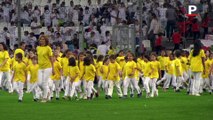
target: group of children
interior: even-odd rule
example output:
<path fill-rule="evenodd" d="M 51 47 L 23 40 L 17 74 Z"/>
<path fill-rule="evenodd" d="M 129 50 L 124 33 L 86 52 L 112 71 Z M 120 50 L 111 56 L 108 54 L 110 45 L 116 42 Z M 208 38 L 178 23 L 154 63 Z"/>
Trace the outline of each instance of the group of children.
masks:
<path fill-rule="evenodd" d="M 61 91 L 64 91 L 63 99 L 88 99 L 90 100 L 95 97 L 98 97 L 100 92 L 103 91 L 106 99 L 111 99 L 113 95 L 113 89 L 116 88 L 118 97 L 121 98 L 128 98 L 128 92 L 130 93 L 130 97 L 134 97 L 134 93 L 136 92 L 139 99 L 142 95 L 142 91 L 146 90 L 146 98 L 158 96 L 158 86 L 161 84 L 165 92 L 171 85 L 177 93 L 182 89 L 187 89 L 188 94 L 192 94 L 191 90 L 192 89 L 191 81 L 193 78 L 190 71 L 190 60 L 187 58 L 190 56 L 188 52 L 177 50 L 173 53 L 169 50 L 165 51 L 161 51 L 161 55 L 157 56 L 155 53 L 143 54 L 136 59 L 133 53 L 129 52 L 125 52 L 122 50 L 116 55 L 108 55 L 104 56 L 100 55 L 95 57 L 89 52 L 82 52 L 77 55 L 69 50 L 67 50 L 63 55 L 60 51 L 60 47 L 57 47 L 53 52 L 53 69 L 51 77 L 47 80 L 48 100 L 50 100 L 55 96 L 56 100 L 59 100 Z M 0 86 L 1 88 L 9 91 L 9 93 L 16 91 L 19 96 L 19 102 L 22 102 L 25 86 L 26 88 L 26 93 L 33 93 L 33 98 L 35 102 L 41 99 L 41 95 L 43 91 L 40 82 L 38 72 L 39 71 L 38 58 L 35 51 L 31 50 L 25 55 L 23 50 L 19 49 L 16 50 L 13 57 L 10 57 L 5 46 L 2 42 L 0 45 Z M 206 51 L 205 64 L 205 69 L 202 75 L 203 80 L 200 84 L 200 89 L 199 93 L 203 93 L 203 90 L 207 90 L 210 93 L 212 93 L 213 85 L 212 73 L 213 69 L 212 65 L 213 63 L 213 53 Z M 138 84 L 142 82 L 142 87 Z M 97 82 L 97 87 L 93 84 Z"/>

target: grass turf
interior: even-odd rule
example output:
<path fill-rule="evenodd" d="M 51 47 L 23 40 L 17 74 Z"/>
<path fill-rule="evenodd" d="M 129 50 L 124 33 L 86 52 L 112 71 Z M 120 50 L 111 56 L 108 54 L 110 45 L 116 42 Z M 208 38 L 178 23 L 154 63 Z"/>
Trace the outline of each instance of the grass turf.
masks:
<path fill-rule="evenodd" d="M 61 99 L 58 101 L 54 100 L 50 102 L 46 103 L 37 103 L 32 101 L 32 94 L 24 94 L 24 98 L 23 103 L 18 103 L 17 100 L 18 97 L 17 94 L 9 94 L 3 91 L 0 91 L 0 116 L 1 120 L 71 120 L 69 119 L 76 120 L 134 120 L 138 119 L 151 120 L 188 120 L 202 120 L 200 119 L 209 120 L 213 120 L 213 95 L 205 94 L 201 97 L 189 96 L 184 92 L 178 93 L 174 93 L 171 89 L 167 92 L 160 91 L 158 97 L 154 98 L 145 99 L 143 94 L 143 98 L 137 98 L 119 99 L 115 94 L 112 100 L 105 100 L 103 93 L 99 98 L 96 98 L 90 101 L 84 100 L 74 101 L 66 101 Z"/>

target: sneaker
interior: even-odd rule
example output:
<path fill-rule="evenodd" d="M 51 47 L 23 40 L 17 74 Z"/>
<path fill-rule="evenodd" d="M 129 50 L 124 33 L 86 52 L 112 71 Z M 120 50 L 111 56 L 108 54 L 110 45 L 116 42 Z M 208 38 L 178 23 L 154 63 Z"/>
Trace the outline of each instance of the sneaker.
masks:
<path fill-rule="evenodd" d="M 130 97 L 133 98 L 134 96 L 134 94 L 130 94 Z"/>
<path fill-rule="evenodd" d="M 190 95 L 190 93 L 191 92 L 187 91 L 187 94 Z"/>
<path fill-rule="evenodd" d="M 129 97 L 127 95 L 123 95 L 122 99 L 123 98 L 125 99 Z"/>
<path fill-rule="evenodd" d="M 176 90 L 174 91 L 176 92 L 180 92 L 180 90 L 178 89 Z"/>
<path fill-rule="evenodd" d="M 59 100 L 59 98 L 56 98 L 56 100 Z"/>
<path fill-rule="evenodd" d="M 142 94 L 143 93 L 139 93 L 138 96 L 138 98 L 141 98 Z"/>
<path fill-rule="evenodd" d="M 99 97 L 99 93 L 97 93 L 99 92 L 95 93 L 95 97 L 98 98 Z"/>
<path fill-rule="evenodd" d="M 155 96 L 152 94 L 150 94 L 150 97 L 153 98 Z"/>
<path fill-rule="evenodd" d="M 41 100 L 41 103 L 46 103 L 47 101 L 48 100 L 43 100 L 45 99 Z"/>
<path fill-rule="evenodd" d="M 195 94 L 195 96 L 200 96 L 200 94 Z"/>
<path fill-rule="evenodd" d="M 87 97 L 87 100 L 92 100 L 92 97 Z"/>
<path fill-rule="evenodd" d="M 84 96 L 83 99 L 86 100 L 87 98 L 87 96 Z"/>
<path fill-rule="evenodd" d="M 37 98 L 32 101 L 37 102 L 38 102 L 38 99 Z"/>
<path fill-rule="evenodd" d="M 109 99 L 108 95 L 105 95 L 105 99 Z"/>
<path fill-rule="evenodd" d="M 12 94 L 13 92 L 13 90 L 11 90 L 10 89 L 9 94 Z"/>
<path fill-rule="evenodd" d="M 146 98 L 150 98 L 150 93 L 146 93 Z"/>
<path fill-rule="evenodd" d="M 108 95 L 108 98 L 111 99 L 112 99 L 112 96 Z"/>
<path fill-rule="evenodd" d="M 119 99 L 122 99 L 123 97 L 124 96 L 119 96 Z"/>
<path fill-rule="evenodd" d="M 19 103 L 22 103 L 22 100 L 18 100 Z"/>
<path fill-rule="evenodd" d="M 94 93 L 92 93 L 91 96 L 92 99 L 94 97 Z"/>

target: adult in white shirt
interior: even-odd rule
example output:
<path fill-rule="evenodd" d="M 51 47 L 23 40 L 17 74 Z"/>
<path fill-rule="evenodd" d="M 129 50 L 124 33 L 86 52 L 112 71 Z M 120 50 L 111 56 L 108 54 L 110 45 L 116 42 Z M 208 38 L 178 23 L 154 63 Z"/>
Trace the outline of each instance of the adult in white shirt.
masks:
<path fill-rule="evenodd" d="M 149 39 L 150 39 L 152 44 L 152 49 L 154 47 L 155 43 L 156 35 L 159 33 L 160 25 L 156 15 L 153 13 L 152 14 L 152 19 L 150 25 L 150 27 L 148 31 Z"/>
<path fill-rule="evenodd" d="M 31 32 L 29 38 L 27 42 L 28 45 L 32 46 L 32 48 L 36 48 L 35 47 L 37 41 L 37 38 L 35 36 L 33 32 Z"/>
<path fill-rule="evenodd" d="M 124 3 L 121 3 L 121 6 L 119 8 L 119 12 L 118 16 L 121 21 L 126 21 L 126 8 Z"/>
<path fill-rule="evenodd" d="M 146 39 L 147 39 L 148 26 L 147 25 L 146 21 L 143 21 L 142 24 L 142 28 L 143 38 Z"/>
<path fill-rule="evenodd" d="M 8 29 L 11 34 L 15 36 L 16 34 L 16 26 L 14 22 L 12 22 L 11 22 L 9 27 L 8 25 Z"/>
<path fill-rule="evenodd" d="M 55 37 L 54 29 L 50 26 L 49 27 L 48 25 L 47 30 L 45 34 L 46 35 L 48 36 L 50 44 L 52 44 Z"/>
<path fill-rule="evenodd" d="M 55 41 L 54 39 L 55 44 L 61 44 L 62 42 L 63 41 L 60 33 L 56 33 Z"/>
<path fill-rule="evenodd" d="M 117 11 L 114 5 L 111 12 L 110 11 L 111 20 L 111 24 L 112 26 L 116 24 L 117 22 Z"/>
<path fill-rule="evenodd" d="M 31 24 L 31 29 L 32 31 L 35 35 L 38 40 L 40 34 L 40 30 L 42 26 L 41 25 L 38 21 L 36 17 L 35 18 L 34 16 L 33 21 Z"/>
<path fill-rule="evenodd" d="M 31 21 L 30 19 L 30 15 L 29 15 L 27 6 L 25 6 L 23 11 L 21 13 L 21 18 L 20 16 L 21 20 L 22 25 L 23 24 L 30 25 Z"/>
<path fill-rule="evenodd" d="M 17 20 L 17 15 L 14 9 L 13 11 L 12 9 L 11 14 L 12 12 L 11 22 L 16 22 Z"/>
<path fill-rule="evenodd" d="M 44 13 L 43 14 L 44 20 L 44 24 L 46 27 L 51 25 L 51 12 L 47 6 L 45 9 L 44 7 Z"/>
<path fill-rule="evenodd" d="M 46 5 L 47 5 L 51 13 L 52 7 L 52 0 L 48 0 Z"/>
<path fill-rule="evenodd" d="M 28 31 L 24 31 L 24 36 L 22 38 L 22 42 L 28 43 L 26 42 L 28 42 L 30 38 L 29 37 L 29 32 Z"/>
<path fill-rule="evenodd" d="M 73 11 L 73 15 L 72 20 L 75 25 L 78 25 L 79 21 L 78 23 L 79 13 L 78 8 L 79 7 L 75 6 Z"/>
<path fill-rule="evenodd" d="M 97 53 L 97 55 L 101 55 L 105 56 L 106 55 L 108 50 L 109 50 L 109 48 L 103 41 L 100 46 L 99 44 L 98 46 L 96 55 Z"/>
<path fill-rule="evenodd" d="M 36 17 L 38 22 L 40 22 L 41 10 L 37 7 L 39 6 L 35 6 L 34 9 L 33 13 L 33 17 Z"/>
<path fill-rule="evenodd" d="M 89 7 L 86 7 L 83 14 L 84 14 L 83 21 L 86 26 L 88 26 L 89 25 L 89 21 L 91 13 L 90 12 Z"/>
<path fill-rule="evenodd" d="M 167 9 L 165 4 L 161 6 L 160 7 L 159 9 L 158 7 L 160 20 L 162 27 L 163 25 L 165 29 L 167 25 L 167 22 L 166 13 Z"/>
<path fill-rule="evenodd" d="M 67 14 L 66 7 L 65 6 L 65 2 L 62 2 L 60 7 L 59 8 L 59 18 L 65 22 L 66 22 L 67 18 L 66 20 Z"/>
<path fill-rule="evenodd" d="M 55 10 L 57 9 L 53 10 L 52 15 L 51 13 L 52 25 L 53 27 L 57 27 L 58 25 L 58 19 L 57 10 Z"/>
<path fill-rule="evenodd" d="M 9 22 L 10 18 L 9 14 L 11 10 L 10 7 L 8 3 L 6 3 L 3 7 L 3 17 L 5 22 Z"/>
<path fill-rule="evenodd" d="M 111 46 L 111 39 L 112 41 L 110 31 L 106 31 L 105 33 L 104 42 L 108 47 Z"/>
<path fill-rule="evenodd" d="M 72 20 L 74 7 L 74 2 L 72 1 L 70 1 L 70 6 L 68 8 L 68 22 L 71 22 Z"/>

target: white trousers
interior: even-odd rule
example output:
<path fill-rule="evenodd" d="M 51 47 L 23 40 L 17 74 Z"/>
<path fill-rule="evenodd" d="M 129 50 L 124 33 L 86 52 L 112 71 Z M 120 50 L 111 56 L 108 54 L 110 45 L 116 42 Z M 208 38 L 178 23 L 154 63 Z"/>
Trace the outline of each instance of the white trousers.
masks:
<path fill-rule="evenodd" d="M 33 96 L 33 99 L 39 99 L 40 95 L 39 96 L 39 91 L 38 84 L 36 83 L 29 83 L 28 90 L 27 91 L 28 93 L 32 92 Z"/>
<path fill-rule="evenodd" d="M 130 94 L 134 94 L 134 92 L 135 88 L 131 82 L 130 83 Z M 136 83 L 138 86 L 139 80 L 136 79 Z"/>
<path fill-rule="evenodd" d="M 43 98 L 43 99 L 47 99 L 49 86 L 48 87 L 48 82 L 52 72 L 52 68 L 49 68 L 45 69 L 39 69 L 38 74 L 38 81 L 39 79 L 38 85 L 42 90 L 43 92 L 43 96 L 42 94 Z"/>
<path fill-rule="evenodd" d="M 154 78 L 150 79 L 150 86 L 152 91 L 151 92 L 151 96 L 154 96 L 155 93 L 158 92 L 157 87 L 156 89 L 157 78 Z"/>
<path fill-rule="evenodd" d="M 55 88 L 55 94 L 56 98 L 59 98 L 60 94 L 60 89 L 61 91 L 60 86 L 60 80 L 55 80 L 53 81 Z"/>
<path fill-rule="evenodd" d="M 172 81 L 172 86 L 175 87 L 177 86 L 177 79 L 176 81 L 177 78 L 174 74 Z"/>
<path fill-rule="evenodd" d="M 168 89 L 170 85 L 171 82 L 172 81 L 170 80 L 175 81 L 175 79 L 176 77 L 174 75 L 168 74 L 166 76 L 166 82 L 165 80 L 163 88 Z M 174 79 L 174 80 L 173 80 L 173 79 Z"/>
<path fill-rule="evenodd" d="M 98 79 L 98 88 L 103 88 L 104 90 L 104 79 L 103 81 L 102 76 L 99 76 Z"/>
<path fill-rule="evenodd" d="M 210 89 L 213 90 L 213 75 L 210 75 L 210 79 L 209 77 L 210 81 Z"/>
<path fill-rule="evenodd" d="M 146 77 L 142 80 L 144 80 L 144 87 L 146 91 L 146 93 L 150 93 L 150 86 L 149 88 L 150 78 L 148 77 Z"/>
<path fill-rule="evenodd" d="M 59 98 L 60 94 L 60 89 L 61 91 L 60 86 L 60 80 L 53 80 L 49 79 L 52 81 L 49 81 L 49 94 L 50 96 L 49 97 L 53 97 L 54 95 L 53 94 L 55 90 L 55 97 L 58 98 Z M 49 99 L 50 99 L 51 98 L 49 98 Z"/>
<path fill-rule="evenodd" d="M 24 83 L 19 81 L 20 82 L 13 82 L 14 90 L 15 91 L 18 93 L 18 99 L 21 100 L 23 99 L 23 96 L 24 92 L 23 94 Z"/>
<path fill-rule="evenodd" d="M 81 83 L 81 81 L 77 81 L 79 82 L 70 82 L 70 86 L 71 88 L 69 94 L 70 92 L 69 96 L 72 98 L 76 92 L 76 96 L 77 94 L 78 88 L 80 87 Z"/>
<path fill-rule="evenodd" d="M 182 76 L 178 76 L 176 77 L 177 83 L 176 90 L 179 90 L 183 83 L 183 77 Z"/>
<path fill-rule="evenodd" d="M 85 82 L 86 90 L 86 94 L 88 98 L 90 98 L 92 93 L 93 93 L 94 84 L 93 81 L 87 81 Z"/>
<path fill-rule="evenodd" d="M 202 79 L 202 72 L 192 72 L 193 79 L 191 81 L 191 85 L 192 89 L 191 87 L 192 92 L 192 96 L 193 95 L 199 94 L 201 79 Z"/>
<path fill-rule="evenodd" d="M 11 80 L 11 75 L 9 71 L 7 72 L 0 72 L 0 87 L 4 87 L 8 89 L 9 92 L 13 92 L 13 90 Z"/>
<path fill-rule="evenodd" d="M 129 85 L 132 84 L 133 88 L 136 89 L 137 93 L 140 94 L 141 92 L 140 87 L 138 85 L 138 80 L 137 82 L 136 78 L 130 78 L 126 77 L 123 82 L 124 82 L 123 85 L 123 94 L 126 95 L 127 95 Z"/>
<path fill-rule="evenodd" d="M 30 79 L 31 75 L 29 74 L 27 74 L 27 90 L 28 92 L 31 86 L 30 83 Z"/>
<path fill-rule="evenodd" d="M 189 78 L 188 72 L 183 72 L 183 82 L 186 82 Z"/>
<path fill-rule="evenodd" d="M 107 80 L 107 83 L 106 83 L 108 86 L 108 91 L 107 89 L 108 93 L 106 94 L 112 97 L 113 90 L 114 86 L 116 87 L 118 96 L 121 97 L 123 96 L 122 91 L 120 85 L 120 81 Z"/>
<path fill-rule="evenodd" d="M 67 97 L 70 93 L 70 86 L 71 88 L 70 83 L 70 78 L 68 77 L 64 77 L 64 80 L 62 81 L 66 81 L 62 83 L 66 86 L 65 87 L 64 96 Z"/>
<path fill-rule="evenodd" d="M 63 76 L 62 79 L 61 81 L 60 79 L 60 88 L 65 90 L 66 88 L 67 77 L 68 78 L 67 76 Z"/>
<path fill-rule="evenodd" d="M 104 92 L 106 96 L 108 92 L 108 84 L 107 80 L 103 80 L 104 86 Z"/>

